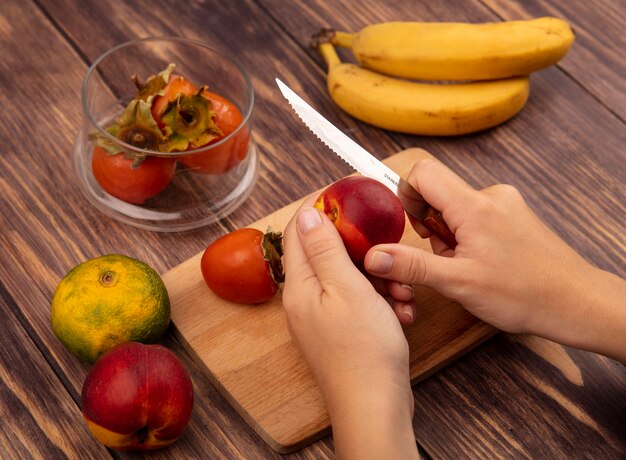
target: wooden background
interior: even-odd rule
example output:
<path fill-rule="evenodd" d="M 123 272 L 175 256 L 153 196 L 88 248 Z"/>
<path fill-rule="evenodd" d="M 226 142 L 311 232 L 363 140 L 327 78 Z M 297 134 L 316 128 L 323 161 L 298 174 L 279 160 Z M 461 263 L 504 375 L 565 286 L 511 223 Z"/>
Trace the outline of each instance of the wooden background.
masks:
<path fill-rule="evenodd" d="M 246 225 L 350 172 L 292 117 L 274 86 L 273 77 L 279 76 L 361 144 L 383 158 L 406 147 L 424 147 L 478 188 L 505 181 L 520 188 L 531 207 L 564 239 L 595 265 L 626 277 L 626 76 L 626 5 L 623 0 L 574 1 L 558 0 L 463 0 L 443 2 L 345 0 L 329 2 L 268 0 L 198 1 L 1 0 L 0 9 L 0 311 L 0 458 L 135 458 L 106 450 L 89 435 L 80 412 L 80 390 L 89 366 L 81 364 L 60 345 L 50 329 L 49 302 L 57 282 L 71 267 L 89 258 L 114 251 L 142 259 L 163 273 L 201 250 L 217 236 Z M 81 119 L 80 84 L 90 63 L 109 48 L 130 39 L 154 35 L 177 35 L 200 39 L 235 55 L 250 74 L 256 94 L 253 130 L 262 155 L 260 176 L 254 192 L 246 204 L 229 217 L 205 229 L 179 234 L 155 234 L 120 225 L 89 206 L 80 194 L 72 175 L 70 153 Z M 481 22 L 536 17 L 552 14 L 569 20 L 578 38 L 568 56 L 559 65 L 532 76 L 531 98 L 525 109 L 509 123 L 484 133 L 449 139 L 409 136 L 390 133 L 363 124 L 342 113 L 326 96 L 322 61 L 308 46 L 308 37 L 322 25 L 354 31 L 371 22 L 391 20 L 451 21 Z M 415 387 L 415 440 L 426 458 L 576 458 L 624 458 L 626 454 L 626 367 L 612 360 L 531 337 L 500 334 L 460 360 Z M 185 434 L 171 447 L 142 456 L 146 458 L 281 458 L 266 446 L 216 391 L 170 333 L 163 342 L 181 358 L 193 377 L 196 400 L 192 420 Z M 330 436 L 288 458 L 332 458 Z"/>

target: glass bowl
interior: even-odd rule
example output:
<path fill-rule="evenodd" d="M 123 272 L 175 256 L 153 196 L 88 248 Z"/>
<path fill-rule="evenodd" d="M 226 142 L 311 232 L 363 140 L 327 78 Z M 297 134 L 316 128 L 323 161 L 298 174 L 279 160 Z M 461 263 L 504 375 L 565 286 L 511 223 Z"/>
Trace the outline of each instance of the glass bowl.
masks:
<path fill-rule="evenodd" d="M 247 74 L 236 61 L 203 42 L 177 37 L 155 37 L 126 42 L 106 52 L 91 65 L 83 81 L 81 93 L 83 116 L 82 125 L 73 150 L 73 163 L 79 186 L 91 203 L 104 213 L 124 223 L 152 231 L 182 231 L 204 226 L 224 217 L 237 208 L 249 194 L 258 174 L 259 159 L 251 130 L 251 116 L 254 99 L 253 90 Z"/>

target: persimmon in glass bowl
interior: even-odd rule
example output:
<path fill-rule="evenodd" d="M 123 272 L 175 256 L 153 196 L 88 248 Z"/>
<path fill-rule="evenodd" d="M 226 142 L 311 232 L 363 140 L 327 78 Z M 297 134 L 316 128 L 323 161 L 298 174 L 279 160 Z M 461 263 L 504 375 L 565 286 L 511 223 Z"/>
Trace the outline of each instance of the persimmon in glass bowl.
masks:
<path fill-rule="evenodd" d="M 178 37 L 154 37 L 124 43 L 106 52 L 91 65 L 84 79 L 81 92 L 83 121 L 73 152 L 74 167 L 79 186 L 91 203 L 108 215 L 122 222 L 148 230 L 161 231 L 182 231 L 204 226 L 224 217 L 238 207 L 248 196 L 257 177 L 259 160 L 251 129 L 251 116 L 254 100 L 253 90 L 248 75 L 237 62 L 223 53 L 202 42 Z"/>

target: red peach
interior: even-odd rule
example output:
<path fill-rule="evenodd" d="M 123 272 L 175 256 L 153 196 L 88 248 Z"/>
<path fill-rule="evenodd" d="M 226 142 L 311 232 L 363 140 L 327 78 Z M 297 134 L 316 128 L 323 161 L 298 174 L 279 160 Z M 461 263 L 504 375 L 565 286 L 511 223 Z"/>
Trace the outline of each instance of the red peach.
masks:
<path fill-rule="evenodd" d="M 362 264 L 366 253 L 374 245 L 386 243 L 396 243 L 400 241 L 404 230 L 405 220 L 404 210 L 398 198 L 393 192 L 380 182 L 364 176 L 351 176 L 342 179 L 332 184 L 323 191 L 316 201 L 315 207 L 322 211 L 333 221 L 341 236 L 348 253 L 355 264 Z"/>
<path fill-rule="evenodd" d="M 193 405 L 193 387 L 188 373 L 175 355 L 165 347 L 158 345 L 144 345 L 137 342 L 127 342 L 112 348 L 98 360 L 87 376 L 82 389 L 82 407 L 83 415 L 93 435 L 106 446 L 122 451 L 155 449 L 174 442 L 183 432 L 190 419 Z"/>

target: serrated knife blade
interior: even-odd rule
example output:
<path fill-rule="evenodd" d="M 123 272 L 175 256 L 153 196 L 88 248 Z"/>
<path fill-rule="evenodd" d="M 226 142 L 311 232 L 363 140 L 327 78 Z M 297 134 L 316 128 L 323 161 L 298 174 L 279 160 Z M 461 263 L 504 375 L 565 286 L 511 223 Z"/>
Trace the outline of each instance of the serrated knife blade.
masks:
<path fill-rule="evenodd" d="M 417 191 L 396 173 L 331 123 L 279 79 L 275 78 L 276 82 L 281 92 L 303 123 L 332 151 L 354 169 L 363 175 L 379 181 L 389 188 L 400 200 L 406 212 L 414 217 L 449 246 L 454 249 L 457 244 L 453 234 L 447 226 L 440 213 L 432 208 Z"/>

